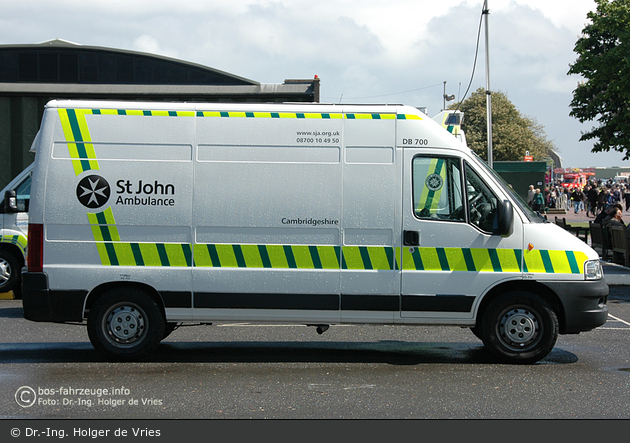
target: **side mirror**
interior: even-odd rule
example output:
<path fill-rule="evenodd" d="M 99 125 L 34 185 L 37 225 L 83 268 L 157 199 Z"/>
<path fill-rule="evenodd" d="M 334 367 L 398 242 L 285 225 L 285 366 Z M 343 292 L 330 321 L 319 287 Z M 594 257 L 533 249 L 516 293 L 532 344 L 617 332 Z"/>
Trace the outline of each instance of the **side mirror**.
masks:
<path fill-rule="evenodd" d="M 514 213 L 512 204 L 509 200 L 505 200 L 499 204 L 498 213 L 499 231 L 500 235 L 504 237 L 508 237 L 512 234 L 513 230 L 513 225 Z"/>
<path fill-rule="evenodd" d="M 4 212 L 7 213 L 13 213 L 18 212 L 17 201 L 16 193 L 15 190 L 8 190 L 5 192 L 4 201 Z"/>

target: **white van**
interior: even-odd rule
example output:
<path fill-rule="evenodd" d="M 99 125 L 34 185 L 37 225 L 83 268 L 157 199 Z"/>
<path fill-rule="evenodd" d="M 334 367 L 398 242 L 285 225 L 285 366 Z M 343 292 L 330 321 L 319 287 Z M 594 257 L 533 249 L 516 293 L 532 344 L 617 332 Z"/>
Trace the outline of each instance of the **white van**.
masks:
<path fill-rule="evenodd" d="M 13 179 L 0 193 L 0 293 L 7 293 L 13 290 L 14 298 L 21 298 L 21 269 L 25 262 L 25 256 L 27 245 L 28 216 L 31 179 L 33 164 L 31 164 Z"/>
<path fill-rule="evenodd" d="M 191 104 L 90 101 L 53 101 L 47 104 L 34 149 L 36 155 L 31 197 L 27 272 L 23 273 L 23 315 L 31 321 L 86 322 L 92 346 L 113 359 L 139 359 L 154 351 L 162 339 L 181 322 L 285 322 L 318 326 L 320 332 L 332 324 L 451 325 L 470 328 L 501 360 L 529 364 L 547 356 L 560 334 L 585 332 L 606 323 L 608 290 L 597 253 L 573 235 L 537 216 L 482 160 L 437 123 L 415 108 L 403 106 L 300 104 Z"/>

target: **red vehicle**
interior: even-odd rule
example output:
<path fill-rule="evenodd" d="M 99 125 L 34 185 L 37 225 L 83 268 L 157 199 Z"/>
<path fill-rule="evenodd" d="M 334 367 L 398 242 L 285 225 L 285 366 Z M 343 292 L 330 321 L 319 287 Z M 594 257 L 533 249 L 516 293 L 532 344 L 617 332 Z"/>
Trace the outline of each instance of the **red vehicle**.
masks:
<path fill-rule="evenodd" d="M 562 186 L 571 190 L 578 188 L 584 188 L 586 184 L 587 180 L 587 173 L 566 173 L 563 177 L 563 181 Z"/>

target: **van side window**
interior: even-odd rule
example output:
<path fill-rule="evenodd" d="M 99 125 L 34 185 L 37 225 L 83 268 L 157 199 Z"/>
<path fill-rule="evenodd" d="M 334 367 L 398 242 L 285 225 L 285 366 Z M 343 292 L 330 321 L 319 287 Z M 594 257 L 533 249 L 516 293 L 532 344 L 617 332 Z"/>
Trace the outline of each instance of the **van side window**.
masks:
<path fill-rule="evenodd" d="M 498 200 L 496 196 L 473 169 L 466 163 L 465 166 L 465 173 L 467 190 L 468 212 L 470 222 L 484 232 L 493 233 L 498 232 L 498 219 L 497 215 Z"/>
<path fill-rule="evenodd" d="M 16 192 L 18 212 L 28 212 L 29 208 L 30 197 L 31 181 L 31 176 L 30 174 L 16 187 Z"/>
<path fill-rule="evenodd" d="M 461 165 L 459 159 L 447 157 L 429 156 L 416 156 L 413 160 L 412 169 L 414 214 L 419 219 L 434 219 L 460 221 L 465 221 L 465 211 L 463 206 Z"/>

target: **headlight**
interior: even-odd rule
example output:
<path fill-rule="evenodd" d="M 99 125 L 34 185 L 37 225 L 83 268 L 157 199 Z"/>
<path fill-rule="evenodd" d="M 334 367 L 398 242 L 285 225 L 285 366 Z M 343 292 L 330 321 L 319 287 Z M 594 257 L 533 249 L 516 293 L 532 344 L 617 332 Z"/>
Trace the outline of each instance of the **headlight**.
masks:
<path fill-rule="evenodd" d="M 585 280 L 597 280 L 603 278 L 603 270 L 601 264 L 599 260 L 590 260 L 585 262 L 584 266 L 585 274 Z"/>

